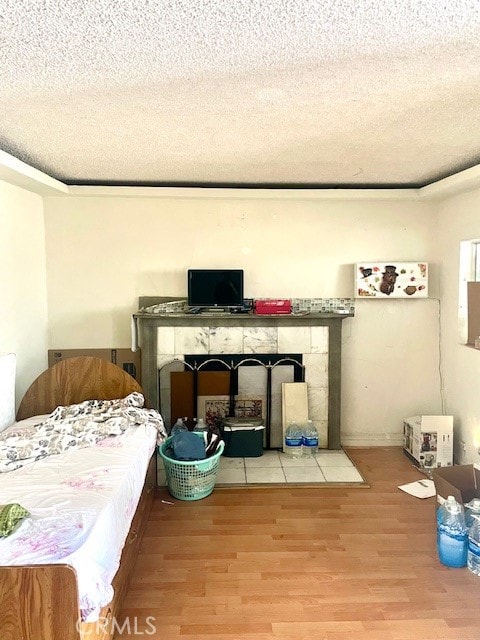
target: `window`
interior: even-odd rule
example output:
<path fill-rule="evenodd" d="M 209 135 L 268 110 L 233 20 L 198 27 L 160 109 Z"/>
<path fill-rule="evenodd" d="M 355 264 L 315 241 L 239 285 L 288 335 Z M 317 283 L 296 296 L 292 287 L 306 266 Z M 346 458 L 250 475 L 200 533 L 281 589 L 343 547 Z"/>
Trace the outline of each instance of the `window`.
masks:
<path fill-rule="evenodd" d="M 476 338 L 480 336 L 480 240 L 476 239 L 474 240 L 462 241 L 460 244 L 460 259 L 459 272 L 460 276 L 459 291 L 459 325 L 461 342 L 474 346 Z"/>
<path fill-rule="evenodd" d="M 474 279 L 475 282 L 480 282 L 480 241 L 473 241 L 472 244 L 473 263 Z"/>

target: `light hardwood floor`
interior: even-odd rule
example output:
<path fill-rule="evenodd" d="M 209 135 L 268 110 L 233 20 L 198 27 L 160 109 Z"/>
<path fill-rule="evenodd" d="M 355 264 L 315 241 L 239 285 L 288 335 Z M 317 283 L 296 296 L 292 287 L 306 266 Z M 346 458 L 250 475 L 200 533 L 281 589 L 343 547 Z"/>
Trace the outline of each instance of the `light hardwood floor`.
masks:
<path fill-rule="evenodd" d="M 178 502 L 162 489 L 155 502 L 130 586 L 118 624 L 125 625 L 115 638 L 138 638 L 198 640 L 480 640 L 480 578 L 465 569 L 448 569 L 437 560 L 434 512 L 435 499 L 419 500 L 397 489 L 397 485 L 425 477 L 412 467 L 399 448 L 352 448 L 347 450 L 369 483 L 371 488 L 262 488 L 216 489 L 210 497 L 196 502 Z"/>

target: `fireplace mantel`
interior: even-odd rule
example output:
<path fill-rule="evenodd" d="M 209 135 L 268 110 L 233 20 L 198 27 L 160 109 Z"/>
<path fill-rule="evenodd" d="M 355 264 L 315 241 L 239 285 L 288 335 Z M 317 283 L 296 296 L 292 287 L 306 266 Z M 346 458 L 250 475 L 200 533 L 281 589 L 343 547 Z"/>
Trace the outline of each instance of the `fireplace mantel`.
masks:
<path fill-rule="evenodd" d="M 255 327 L 271 331 L 282 327 L 328 327 L 328 449 L 337 450 L 341 448 L 340 438 L 341 434 L 340 418 L 341 412 L 341 364 L 342 322 L 347 318 L 352 317 L 354 313 L 311 313 L 280 315 L 228 314 L 214 312 L 195 315 L 186 313 L 151 313 L 139 312 L 133 315 L 138 328 L 139 340 L 142 351 L 142 385 L 149 403 L 152 407 L 159 408 L 158 363 L 159 353 L 158 348 L 159 332 L 167 333 L 179 327 L 186 327 L 204 329 L 209 331 L 228 327 L 237 328 Z M 186 354 L 178 353 L 173 346 L 168 357 L 181 357 Z M 242 353 L 256 353 L 251 346 Z M 203 353 L 209 353 L 207 348 Z"/>

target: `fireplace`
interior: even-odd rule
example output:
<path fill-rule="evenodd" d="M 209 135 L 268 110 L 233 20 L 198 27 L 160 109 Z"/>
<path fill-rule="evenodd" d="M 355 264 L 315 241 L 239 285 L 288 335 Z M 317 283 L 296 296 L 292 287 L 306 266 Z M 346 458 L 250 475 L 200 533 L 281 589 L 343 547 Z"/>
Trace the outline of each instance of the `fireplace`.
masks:
<path fill-rule="evenodd" d="M 205 355 L 199 354 L 185 354 L 183 359 L 175 360 L 165 363 L 159 370 L 159 408 L 167 427 L 171 427 L 178 417 L 189 416 L 187 423 L 191 429 L 194 425 L 193 416 L 201 417 L 208 424 L 217 424 L 226 416 L 246 419 L 250 418 L 261 419 L 264 428 L 264 449 L 278 449 L 283 447 L 282 406 L 282 384 L 286 382 L 305 382 L 305 367 L 302 361 L 302 354 L 233 354 L 217 353 Z"/>
<path fill-rule="evenodd" d="M 271 357 L 270 366 L 285 355 L 297 354 L 301 359 L 304 379 L 307 384 L 309 418 L 314 421 L 319 431 L 321 447 L 335 450 L 341 448 L 341 427 L 340 423 L 341 395 L 341 345 L 342 323 L 354 313 L 306 313 L 281 316 L 260 316 L 248 314 L 193 315 L 180 312 L 168 313 L 151 313 L 140 311 L 134 315 L 142 351 L 142 385 L 150 405 L 161 410 L 161 389 L 159 383 L 159 372 L 174 363 L 178 369 L 189 368 L 192 362 L 219 356 L 228 363 L 232 356 Z M 279 399 L 272 397 L 272 402 Z"/>

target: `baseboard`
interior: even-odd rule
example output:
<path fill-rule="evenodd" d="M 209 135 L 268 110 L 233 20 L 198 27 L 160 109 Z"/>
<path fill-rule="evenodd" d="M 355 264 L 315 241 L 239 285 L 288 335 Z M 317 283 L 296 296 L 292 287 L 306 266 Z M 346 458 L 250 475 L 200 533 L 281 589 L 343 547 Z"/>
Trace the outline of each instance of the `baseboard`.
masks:
<path fill-rule="evenodd" d="M 403 434 L 399 433 L 398 434 L 384 433 L 361 433 L 355 434 L 341 433 L 341 442 L 342 446 L 360 446 L 364 447 L 399 446 L 403 446 Z"/>

